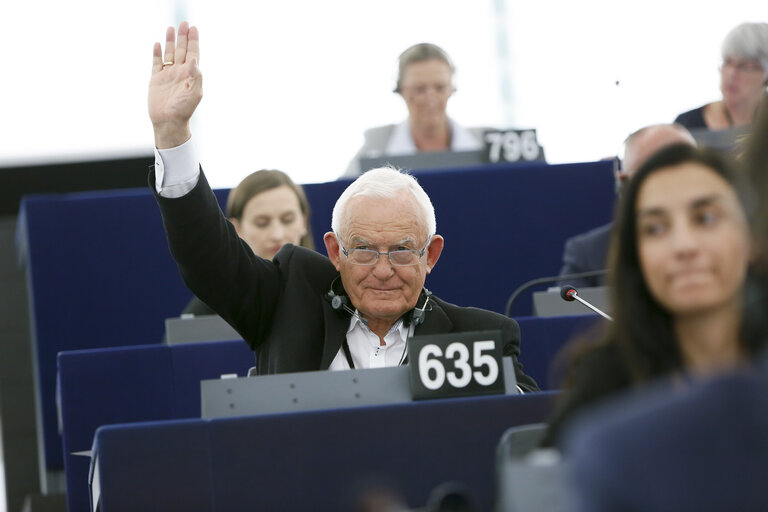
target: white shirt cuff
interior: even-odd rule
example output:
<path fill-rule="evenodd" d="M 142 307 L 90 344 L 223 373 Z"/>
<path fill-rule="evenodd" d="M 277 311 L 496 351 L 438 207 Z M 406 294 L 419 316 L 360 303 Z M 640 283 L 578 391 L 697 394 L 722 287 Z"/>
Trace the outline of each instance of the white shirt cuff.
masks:
<path fill-rule="evenodd" d="M 181 145 L 173 148 L 160 150 L 155 147 L 155 188 L 159 195 L 166 198 L 177 198 L 185 195 L 191 191 L 197 184 L 200 172 L 199 167 L 199 161 L 191 138 Z"/>

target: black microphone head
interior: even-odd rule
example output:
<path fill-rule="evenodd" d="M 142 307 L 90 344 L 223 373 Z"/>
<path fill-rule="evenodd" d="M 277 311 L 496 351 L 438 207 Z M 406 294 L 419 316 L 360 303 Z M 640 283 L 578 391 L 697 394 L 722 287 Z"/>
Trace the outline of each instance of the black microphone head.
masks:
<path fill-rule="evenodd" d="M 434 489 L 430 494 L 426 510 L 429 512 L 477 512 L 477 508 L 472 493 L 466 485 L 456 482 L 444 482 Z"/>
<path fill-rule="evenodd" d="M 574 301 L 574 296 L 578 293 L 575 287 L 569 285 L 561 286 L 560 292 L 561 298 L 567 301 Z"/>

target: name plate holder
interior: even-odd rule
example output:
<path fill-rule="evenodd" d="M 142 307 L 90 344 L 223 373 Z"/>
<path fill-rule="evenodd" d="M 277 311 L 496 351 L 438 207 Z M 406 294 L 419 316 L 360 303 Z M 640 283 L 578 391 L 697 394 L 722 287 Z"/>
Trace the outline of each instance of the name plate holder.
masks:
<path fill-rule="evenodd" d="M 516 387 L 516 379 L 513 371 L 510 376 L 503 369 L 504 362 L 511 363 L 510 359 L 502 356 L 502 333 L 498 330 L 426 335 L 413 337 L 408 346 L 412 398 L 416 400 L 495 394 L 504 394 L 507 390 L 507 383 L 510 378 Z"/>
<path fill-rule="evenodd" d="M 488 163 L 513 162 L 545 162 L 544 149 L 538 142 L 535 129 L 508 129 L 506 130 L 486 130 L 483 134 L 483 139 L 485 143 L 486 158 Z"/>
<path fill-rule="evenodd" d="M 257 415 L 404 403 L 413 401 L 410 378 L 408 366 L 337 371 L 316 371 L 201 381 L 201 414 L 204 419 Z M 510 358 L 504 356 L 502 365 L 506 394 L 518 394 L 513 366 Z"/>

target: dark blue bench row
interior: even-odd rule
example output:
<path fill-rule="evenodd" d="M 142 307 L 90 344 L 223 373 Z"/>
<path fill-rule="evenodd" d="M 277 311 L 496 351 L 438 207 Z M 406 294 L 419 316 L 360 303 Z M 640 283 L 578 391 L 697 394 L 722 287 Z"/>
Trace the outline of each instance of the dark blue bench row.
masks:
<path fill-rule="evenodd" d="M 18 240 L 28 273 L 38 397 L 44 443 L 46 466 L 50 469 L 63 467 L 55 410 L 56 354 L 63 350 L 159 343 L 164 332 L 164 319 L 178 314 L 190 298 L 169 255 L 159 213 L 148 189 L 25 197 L 20 210 Z M 609 162 L 562 165 L 500 166 L 427 173 L 418 177 L 436 207 L 438 231 L 445 237 L 446 245 L 438 266 L 428 279 L 427 286 L 441 298 L 462 305 L 471 305 L 502 312 L 512 291 L 530 279 L 558 273 L 563 242 L 569 236 L 606 222 L 612 215 L 613 190 L 612 169 Z M 329 229 L 332 206 L 348 181 L 305 185 L 313 211 L 311 223 L 317 246 L 322 249 L 321 236 Z M 520 297 L 512 314 L 516 316 L 530 314 L 530 297 Z M 228 191 L 220 190 L 217 195 L 222 202 Z"/>
<path fill-rule="evenodd" d="M 64 459 L 67 481 L 69 510 L 84 510 L 88 505 L 87 482 L 89 459 L 72 453 L 89 450 L 97 427 L 110 424 L 200 417 L 200 380 L 219 378 L 223 374 L 246 375 L 247 370 L 253 363 L 253 355 L 243 340 L 166 346 L 162 345 L 65 351 L 58 355 L 60 398 Z M 537 380 L 543 389 L 549 389 L 549 363 L 567 340 L 595 323 L 595 314 L 569 317 L 547 318 L 528 317 L 519 319 L 523 340 L 521 358 L 525 371 Z"/>
<path fill-rule="evenodd" d="M 109 426 L 98 429 L 94 445 L 102 511 L 173 510 L 200 512 L 263 510 L 332 512 L 352 510 L 355 496 L 369 485 L 395 489 L 412 509 L 425 504 L 431 492 L 447 482 L 462 486 L 478 505 L 478 510 L 492 510 L 495 482 L 495 448 L 503 432 L 511 426 L 540 422 L 551 412 L 554 393 L 536 393 L 528 395 L 499 395 L 491 397 L 440 400 L 384 406 L 211 420 L 190 420 Z"/>

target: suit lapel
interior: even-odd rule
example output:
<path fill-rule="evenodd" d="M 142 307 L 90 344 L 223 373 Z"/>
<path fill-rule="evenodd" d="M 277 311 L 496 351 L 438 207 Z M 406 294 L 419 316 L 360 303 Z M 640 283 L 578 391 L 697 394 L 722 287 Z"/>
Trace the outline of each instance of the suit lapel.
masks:
<path fill-rule="evenodd" d="M 424 317 L 424 322 L 415 328 L 414 335 L 422 335 L 446 333 L 452 331 L 453 324 L 442 307 L 437 302 L 433 296 L 428 305 Z M 423 304 L 422 299 L 419 299 L 419 305 Z"/>
<path fill-rule="evenodd" d="M 348 330 L 350 322 L 350 315 L 334 311 L 328 300 L 322 300 L 324 324 L 325 328 L 322 358 L 321 360 L 320 369 L 324 370 L 328 369 L 339 350 Z"/>

